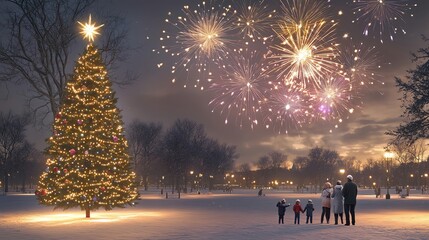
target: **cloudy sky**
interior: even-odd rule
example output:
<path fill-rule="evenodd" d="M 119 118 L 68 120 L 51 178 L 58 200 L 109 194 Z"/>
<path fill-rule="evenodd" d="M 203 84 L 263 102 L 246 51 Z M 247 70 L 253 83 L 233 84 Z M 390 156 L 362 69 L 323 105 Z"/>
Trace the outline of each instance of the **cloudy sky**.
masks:
<path fill-rule="evenodd" d="M 176 60 L 165 54 L 157 54 L 153 49 L 159 50 L 162 44 L 159 39 L 162 35 L 162 30 L 168 28 L 165 22 L 168 12 L 179 15 L 184 5 L 195 6 L 198 1 L 190 0 L 155 0 L 133 1 L 129 0 L 115 1 L 101 1 L 102 8 L 124 17 L 129 32 L 128 41 L 130 46 L 138 49 L 128 54 L 128 62 L 124 68 L 137 70 L 141 77 L 129 87 L 115 88 L 124 120 L 128 123 L 134 120 L 161 122 L 166 128 L 178 118 L 188 118 L 204 125 L 208 135 L 222 142 L 236 146 L 240 156 L 238 163 L 247 162 L 251 163 L 256 161 L 262 156 L 273 150 L 279 151 L 289 156 L 289 160 L 293 160 L 296 156 L 306 156 L 309 149 L 317 146 L 336 150 L 343 156 L 354 156 L 362 161 L 369 158 L 380 159 L 389 138 L 384 133 L 399 124 L 401 111 L 399 97 L 394 81 L 394 76 L 403 77 L 407 70 L 414 66 L 410 59 L 410 53 L 426 45 L 421 38 L 421 33 L 429 36 L 428 21 L 429 1 L 425 0 L 407 1 L 418 3 L 418 7 L 413 10 L 414 17 L 404 17 L 406 34 L 396 34 L 393 41 L 385 39 L 384 44 L 380 43 L 377 34 L 372 33 L 366 37 L 361 34 L 363 30 L 362 23 L 351 24 L 352 15 L 339 17 L 338 34 L 349 33 L 355 41 L 376 47 L 377 58 L 381 67 L 377 74 L 377 83 L 365 89 L 362 96 L 363 103 L 361 107 L 356 106 L 356 110 L 335 129 L 332 122 L 321 121 L 311 125 L 305 125 L 297 131 L 291 131 L 287 134 L 279 134 L 273 129 L 240 127 L 234 121 L 224 124 L 225 116 L 213 111 L 208 104 L 214 94 L 191 87 L 183 88 L 183 83 L 187 77 L 177 73 L 175 85 L 171 81 L 171 75 L 168 66 L 158 68 L 157 64 L 161 62 L 169 63 Z M 1 91 L 2 95 L 0 103 L 3 110 L 11 107 L 19 113 L 23 102 L 20 96 L 24 91 L 20 90 L 5 97 L 5 91 Z M 342 9 L 345 14 L 351 11 L 351 6 L 345 4 L 346 0 L 332 0 L 333 7 L 329 9 L 335 13 Z M 48 136 L 47 131 L 31 129 L 30 133 L 32 141 L 39 142 Z M 272 8 L 278 8 L 278 0 L 266 0 L 265 4 Z M 97 11 L 91 14 L 96 19 Z M 187 79 L 196 77 L 190 74 Z"/>

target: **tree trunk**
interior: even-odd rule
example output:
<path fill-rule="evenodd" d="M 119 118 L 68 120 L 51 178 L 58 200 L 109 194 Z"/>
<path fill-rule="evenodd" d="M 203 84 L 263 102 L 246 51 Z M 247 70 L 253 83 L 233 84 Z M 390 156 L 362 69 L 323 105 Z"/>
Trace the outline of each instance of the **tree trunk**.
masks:
<path fill-rule="evenodd" d="M 86 218 L 90 218 L 90 210 L 88 207 L 86 210 Z"/>
<path fill-rule="evenodd" d="M 147 176 L 145 176 L 143 177 L 144 181 L 143 179 L 144 183 L 144 190 L 147 191 L 148 191 L 148 183 L 149 177 Z"/>
<path fill-rule="evenodd" d="M 5 193 L 7 193 L 9 189 L 8 187 L 9 183 L 9 178 L 7 172 L 4 177 L 4 187 Z"/>

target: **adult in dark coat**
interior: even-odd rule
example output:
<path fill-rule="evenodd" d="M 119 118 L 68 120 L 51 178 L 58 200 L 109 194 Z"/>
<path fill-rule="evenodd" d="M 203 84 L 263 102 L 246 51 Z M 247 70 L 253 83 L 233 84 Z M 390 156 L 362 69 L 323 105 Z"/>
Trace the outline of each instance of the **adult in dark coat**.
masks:
<path fill-rule="evenodd" d="M 284 217 L 286 209 L 286 207 L 289 207 L 290 205 L 291 204 L 286 204 L 285 199 L 284 199 L 280 201 L 279 201 L 276 206 L 278 209 L 279 221 L 279 225 L 280 223 L 284 224 Z"/>
<path fill-rule="evenodd" d="M 350 224 L 350 214 L 351 216 L 351 221 L 352 225 L 355 225 L 355 211 L 357 192 L 358 194 L 357 186 L 353 181 L 353 177 L 349 174 L 347 177 L 347 182 L 344 186 L 342 190 L 342 194 L 344 198 L 344 207 L 346 219 L 346 224 L 344 225 L 349 226 Z"/>

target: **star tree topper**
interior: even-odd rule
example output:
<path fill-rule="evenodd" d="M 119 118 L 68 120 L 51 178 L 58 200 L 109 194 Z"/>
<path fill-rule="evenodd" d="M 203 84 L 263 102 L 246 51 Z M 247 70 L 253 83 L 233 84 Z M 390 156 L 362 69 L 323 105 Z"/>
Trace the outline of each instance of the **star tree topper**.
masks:
<path fill-rule="evenodd" d="M 102 27 L 104 26 L 104 24 L 97 26 L 95 26 L 96 22 L 92 23 L 91 20 L 91 15 L 89 15 L 89 19 L 87 23 L 82 23 L 78 21 L 81 27 L 81 32 L 80 32 L 83 36 L 84 40 L 85 39 L 87 38 L 89 42 L 93 42 L 94 40 L 95 35 L 99 35 L 100 34 L 97 30 Z"/>

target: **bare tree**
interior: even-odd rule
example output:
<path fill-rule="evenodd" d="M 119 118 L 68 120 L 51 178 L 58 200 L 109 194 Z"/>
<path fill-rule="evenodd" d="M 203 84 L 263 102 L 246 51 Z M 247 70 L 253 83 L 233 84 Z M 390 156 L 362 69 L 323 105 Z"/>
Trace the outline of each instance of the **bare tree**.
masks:
<path fill-rule="evenodd" d="M 280 152 L 274 151 L 273 151 L 269 153 L 270 159 L 271 157 L 271 162 L 272 168 L 278 169 L 282 167 L 282 166 L 285 162 L 287 159 L 287 155 L 284 154 Z"/>
<path fill-rule="evenodd" d="M 304 168 L 308 162 L 308 158 L 306 157 L 299 156 L 295 158 L 293 164 L 293 169 L 295 169 L 300 170 Z"/>
<path fill-rule="evenodd" d="M 21 191 L 25 193 L 25 187 L 27 180 L 27 176 L 30 169 L 26 168 L 27 165 L 30 165 L 30 157 L 34 149 L 33 146 L 26 141 L 25 141 L 21 144 L 12 152 L 11 157 L 11 161 L 13 164 L 12 168 L 7 172 L 12 172 L 13 169 L 13 174 L 17 176 L 15 176 L 16 181 L 19 181 L 14 183 L 16 186 L 21 185 Z"/>
<path fill-rule="evenodd" d="M 19 82 L 24 83 L 30 88 L 29 103 L 36 116 L 40 116 L 42 121 L 51 113 L 56 114 L 63 98 L 65 84 L 71 75 L 73 58 L 70 62 L 70 56 L 75 45 L 77 36 L 76 25 L 77 20 L 83 21 L 88 16 L 83 16 L 95 2 L 94 0 L 51 0 L 47 1 L 37 0 L 1 0 L 1 10 L 7 14 L 7 20 L 3 26 L 3 32 L 0 45 L 0 81 L 7 82 Z M 121 26 L 121 20 L 117 17 L 110 16 L 105 18 L 105 26 L 101 48 L 107 67 L 112 67 L 117 60 L 122 60 L 126 33 Z"/>
<path fill-rule="evenodd" d="M 202 170 L 204 182 L 208 184 L 210 190 L 213 186 L 210 176 L 214 177 L 215 176 L 224 176 L 225 173 L 233 169 L 234 162 L 238 157 L 235 146 L 229 146 L 225 144 L 219 144 L 217 140 L 207 139 L 205 143 L 206 143 L 203 151 L 202 164 Z"/>
<path fill-rule="evenodd" d="M 183 185 L 187 183 L 188 176 L 191 166 L 195 166 L 199 164 L 191 164 L 201 159 L 202 151 L 206 139 L 206 135 L 204 131 L 203 125 L 194 122 L 189 120 L 180 120 L 179 118 L 167 132 L 163 140 L 163 158 L 167 166 L 170 177 L 170 181 L 177 191 L 179 191 Z M 173 187 L 172 191 L 174 191 Z"/>
<path fill-rule="evenodd" d="M 149 178 L 150 173 L 154 171 L 153 170 L 154 162 L 158 160 L 159 156 L 159 149 L 162 138 L 162 125 L 159 123 L 143 123 L 135 121 L 129 126 L 128 137 L 131 153 L 135 163 L 135 167 L 138 172 L 141 176 L 145 190 L 148 190 Z"/>
<path fill-rule="evenodd" d="M 244 181 L 245 187 L 250 188 L 251 186 L 251 180 L 252 174 L 251 167 L 249 163 L 243 163 L 239 165 L 238 165 L 236 169 L 237 169 L 237 172 L 241 173 L 241 175 L 245 178 Z"/>
<path fill-rule="evenodd" d="M 10 112 L 7 114 L 0 113 L 0 173 L 3 178 L 4 182 L 4 191 L 8 192 L 9 179 L 10 173 L 14 170 L 16 165 L 16 161 L 20 160 L 20 156 L 24 151 L 26 145 L 28 144 L 25 139 L 25 128 L 28 123 L 28 117 L 15 115 Z"/>
<path fill-rule="evenodd" d="M 20 163 L 19 168 L 19 179 L 21 186 L 21 192 L 25 192 L 27 187 L 32 188 L 32 186 L 37 184 L 39 176 L 45 167 L 45 159 L 43 153 L 36 149 L 32 145 L 26 144 L 22 147 L 23 152 L 21 154 L 21 161 L 17 161 Z"/>
<path fill-rule="evenodd" d="M 311 177 L 308 178 L 312 180 L 312 184 L 316 186 L 317 185 L 322 186 L 325 181 L 337 175 L 339 168 L 343 163 L 341 159 L 337 152 L 327 149 L 325 149 L 318 147 L 315 148 L 311 149 L 308 155 L 308 161 L 305 165 L 304 173 Z"/>
<path fill-rule="evenodd" d="M 263 170 L 268 169 L 271 167 L 271 164 L 269 156 L 262 156 L 255 164 L 259 170 Z"/>
<path fill-rule="evenodd" d="M 249 163 L 243 163 L 241 164 L 237 167 L 237 171 L 242 173 L 246 173 L 251 171 L 251 168 Z"/>

